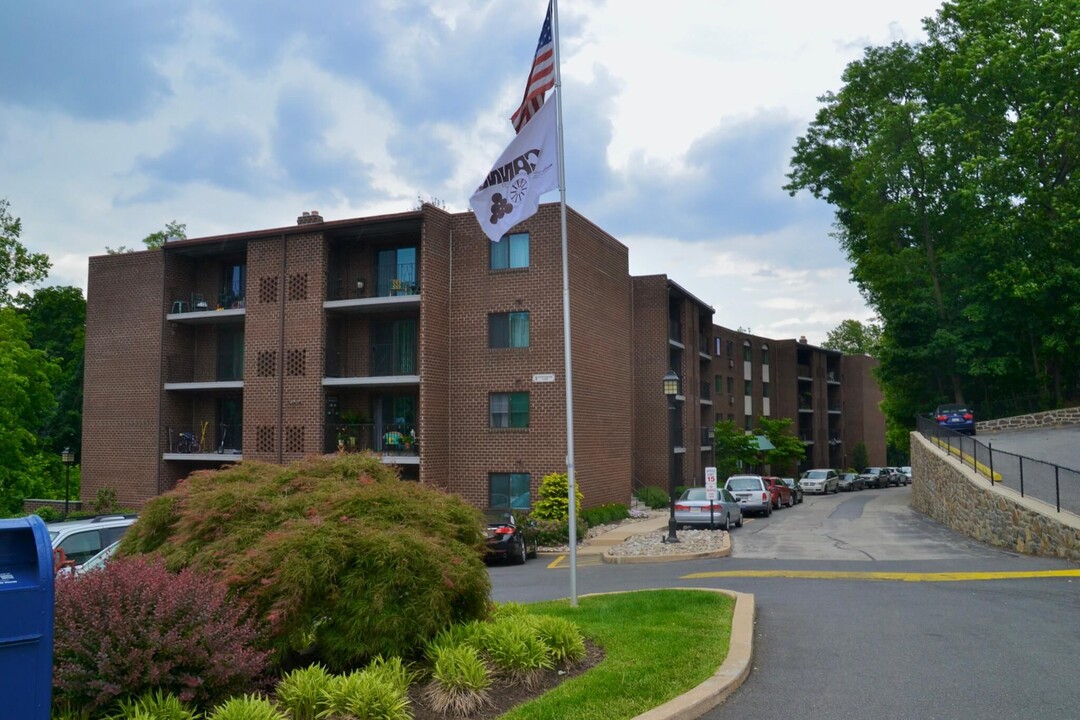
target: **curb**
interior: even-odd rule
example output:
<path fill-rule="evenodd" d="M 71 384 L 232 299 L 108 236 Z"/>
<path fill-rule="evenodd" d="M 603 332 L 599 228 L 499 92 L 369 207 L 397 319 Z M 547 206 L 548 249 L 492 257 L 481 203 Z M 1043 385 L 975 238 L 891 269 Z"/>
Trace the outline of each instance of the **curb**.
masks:
<path fill-rule="evenodd" d="M 638 564 L 685 561 L 690 560 L 726 557 L 731 555 L 732 549 L 730 532 L 724 532 L 723 546 L 717 550 L 675 554 L 626 556 L 612 555 L 609 551 L 605 551 L 601 556 L 603 562 L 610 564 Z"/>
<path fill-rule="evenodd" d="M 756 612 L 754 595 L 721 589 L 711 589 L 711 591 L 727 594 L 735 599 L 728 653 L 723 663 L 712 676 L 693 689 L 651 710 L 637 716 L 632 720 L 695 720 L 721 703 L 743 684 L 749 675 L 752 667 L 754 621 Z M 683 588 L 699 590 L 704 588 Z"/>

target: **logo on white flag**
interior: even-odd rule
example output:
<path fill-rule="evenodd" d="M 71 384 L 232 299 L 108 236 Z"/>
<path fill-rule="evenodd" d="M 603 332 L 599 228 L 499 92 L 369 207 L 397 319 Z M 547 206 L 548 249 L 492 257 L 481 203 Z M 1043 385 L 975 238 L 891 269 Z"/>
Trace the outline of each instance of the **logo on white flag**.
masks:
<path fill-rule="evenodd" d="M 481 185 L 470 199 L 470 205 L 485 234 L 493 241 L 498 242 L 509 229 L 537 212 L 540 196 L 544 193 L 558 188 L 557 129 L 554 103 L 545 103 L 535 114 L 500 156 Z"/>

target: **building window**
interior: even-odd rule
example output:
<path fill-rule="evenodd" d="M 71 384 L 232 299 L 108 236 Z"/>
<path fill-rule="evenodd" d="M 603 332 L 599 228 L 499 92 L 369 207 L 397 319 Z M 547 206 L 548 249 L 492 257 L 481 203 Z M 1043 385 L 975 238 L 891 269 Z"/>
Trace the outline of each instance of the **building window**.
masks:
<path fill-rule="evenodd" d="M 745 430 L 749 431 L 753 429 L 752 415 L 748 414 L 744 416 Z"/>
<path fill-rule="evenodd" d="M 714 387 L 717 394 L 721 393 L 723 389 L 723 382 L 721 376 L 716 375 L 714 379 Z"/>
<path fill-rule="evenodd" d="M 749 342 L 745 342 L 743 348 L 743 360 L 746 362 L 750 362 L 752 359 L 752 347 Z"/>
<path fill-rule="evenodd" d="M 752 380 L 744 380 L 744 396 L 752 396 Z"/>
<path fill-rule="evenodd" d="M 734 377 L 727 377 L 727 391 L 729 395 L 734 395 Z"/>
<path fill-rule="evenodd" d="M 491 260 L 490 269 L 495 270 L 529 268 L 529 233 L 515 233 L 504 236 L 500 242 L 486 243 L 490 246 Z"/>
<path fill-rule="evenodd" d="M 769 349 L 767 345 L 762 347 L 761 351 L 762 365 L 770 365 L 769 353 Z"/>
<path fill-rule="evenodd" d="M 490 410 L 490 428 L 527 428 L 529 424 L 529 392 L 515 392 L 513 393 L 493 393 L 489 396 Z"/>
<path fill-rule="evenodd" d="M 721 337 L 714 337 L 714 356 L 719 357 L 721 356 L 722 342 Z"/>
<path fill-rule="evenodd" d="M 529 311 L 520 312 L 493 313 L 488 315 L 489 323 L 489 348 L 528 348 L 530 343 L 530 320 Z"/>
<path fill-rule="evenodd" d="M 489 478 L 489 507 L 494 508 L 506 508 L 526 510 L 530 508 L 530 473 L 490 473 Z"/>
<path fill-rule="evenodd" d="M 770 384 L 766 382 L 762 382 L 762 398 L 770 398 Z"/>
<path fill-rule="evenodd" d="M 734 340 L 727 340 L 727 355 L 730 359 L 734 357 Z"/>

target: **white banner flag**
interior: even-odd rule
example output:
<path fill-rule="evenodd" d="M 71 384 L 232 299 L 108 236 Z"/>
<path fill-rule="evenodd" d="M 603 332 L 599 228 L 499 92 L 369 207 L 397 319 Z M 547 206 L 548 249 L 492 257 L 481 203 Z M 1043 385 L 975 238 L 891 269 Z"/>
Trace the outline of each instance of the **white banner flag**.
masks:
<path fill-rule="evenodd" d="M 537 212 L 541 194 L 558 188 L 557 120 L 554 102 L 545 102 L 499 157 L 484 181 L 470 200 L 470 205 L 485 234 L 494 242 L 498 242 L 509 229 Z"/>

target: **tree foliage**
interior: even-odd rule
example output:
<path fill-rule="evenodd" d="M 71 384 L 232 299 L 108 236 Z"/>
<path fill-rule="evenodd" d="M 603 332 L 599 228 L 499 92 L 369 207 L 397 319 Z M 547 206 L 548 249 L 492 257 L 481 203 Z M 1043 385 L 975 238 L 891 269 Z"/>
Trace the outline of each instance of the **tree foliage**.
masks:
<path fill-rule="evenodd" d="M 759 449 L 755 438 L 737 427 L 733 421 L 718 421 L 714 428 L 714 454 L 717 470 L 717 477 L 721 480 L 757 464 L 759 459 Z"/>
<path fill-rule="evenodd" d="M 877 357 L 882 328 L 873 323 L 865 323 L 852 319 L 845 319 L 833 330 L 828 332 L 826 340 L 822 345 L 823 348 L 841 351 L 845 354 L 859 354 Z"/>
<path fill-rule="evenodd" d="M 0 305 L 8 303 L 8 292 L 12 285 L 34 284 L 43 280 L 47 275 L 51 265 L 48 256 L 43 253 L 31 253 L 20 241 L 22 227 L 20 218 L 12 217 L 9 210 L 10 204 L 6 198 L 0 198 Z"/>
<path fill-rule="evenodd" d="M 793 421 L 789 418 L 770 418 L 762 416 L 758 420 L 757 426 L 759 433 L 764 435 L 775 448 L 764 453 L 764 460 L 771 468 L 774 473 L 785 473 L 789 471 L 794 475 L 794 470 L 806 454 L 806 449 L 802 441 L 791 432 Z"/>
<path fill-rule="evenodd" d="M 1036 392 L 1051 406 L 1080 391 L 1080 183 L 1076 179 L 1080 133 L 1080 17 L 1072 0 L 952 0 L 924 23 L 929 38 L 922 44 L 897 43 L 867 49 L 861 59 L 847 66 L 840 91 L 823 95 L 821 109 L 794 149 L 788 191 L 805 190 L 835 206 L 836 236 L 853 265 L 852 277 L 883 324 L 877 352 L 886 415 L 897 432 L 912 425 L 914 415 L 942 400 L 984 403 Z"/>

